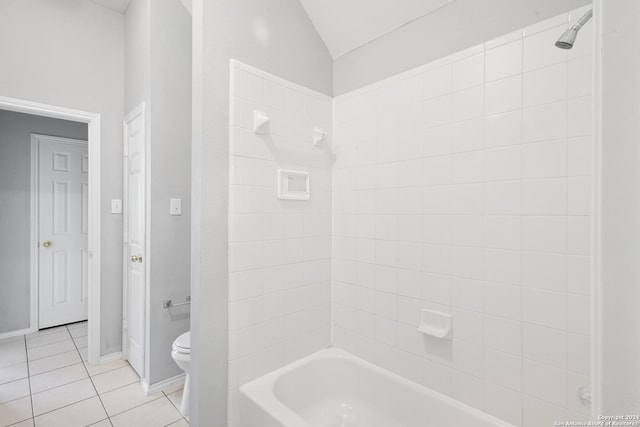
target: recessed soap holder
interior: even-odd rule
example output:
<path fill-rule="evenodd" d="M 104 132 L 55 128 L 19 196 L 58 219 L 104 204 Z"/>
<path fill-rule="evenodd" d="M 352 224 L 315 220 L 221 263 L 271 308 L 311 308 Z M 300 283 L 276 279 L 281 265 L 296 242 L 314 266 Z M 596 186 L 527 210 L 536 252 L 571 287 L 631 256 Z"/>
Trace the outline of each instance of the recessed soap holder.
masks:
<path fill-rule="evenodd" d="M 278 198 L 285 200 L 310 200 L 310 177 L 308 172 L 300 171 L 278 169 Z"/>
<path fill-rule="evenodd" d="M 421 309 L 421 317 L 420 324 L 417 329 L 423 334 L 429 336 L 442 339 L 450 339 L 452 332 L 452 316 L 448 314 L 437 311 L 426 309 Z"/>

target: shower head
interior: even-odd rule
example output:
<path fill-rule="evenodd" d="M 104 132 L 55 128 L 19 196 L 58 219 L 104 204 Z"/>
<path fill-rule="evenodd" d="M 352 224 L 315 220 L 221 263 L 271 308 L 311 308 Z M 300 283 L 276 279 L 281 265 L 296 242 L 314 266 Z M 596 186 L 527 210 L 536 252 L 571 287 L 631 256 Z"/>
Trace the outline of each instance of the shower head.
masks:
<path fill-rule="evenodd" d="M 555 46 L 562 49 L 571 49 L 573 46 L 576 39 L 578 33 L 578 29 L 571 27 L 564 32 L 560 38 L 556 41 Z"/>
<path fill-rule="evenodd" d="M 556 42 L 555 46 L 562 49 L 571 49 L 573 46 L 577 37 L 579 31 L 593 15 L 593 9 L 591 9 L 583 15 L 573 26 L 566 30 Z"/>

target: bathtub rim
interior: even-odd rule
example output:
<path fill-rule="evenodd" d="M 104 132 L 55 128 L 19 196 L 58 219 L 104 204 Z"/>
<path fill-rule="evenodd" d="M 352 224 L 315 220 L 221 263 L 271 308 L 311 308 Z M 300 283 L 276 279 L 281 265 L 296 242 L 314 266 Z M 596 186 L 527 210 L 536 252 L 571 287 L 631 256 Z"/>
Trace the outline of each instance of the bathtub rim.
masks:
<path fill-rule="evenodd" d="M 387 370 L 337 347 L 331 346 L 304 357 L 253 380 L 241 386 L 239 390 L 241 397 L 247 398 L 278 422 L 288 427 L 312 427 L 308 422 L 278 398 L 275 393 L 275 384 L 280 377 L 315 360 L 322 359 L 346 359 L 361 365 L 376 374 L 409 387 L 413 391 L 420 393 L 458 410 L 480 418 L 495 425 L 495 427 L 515 427 L 514 425 L 450 397 Z"/>

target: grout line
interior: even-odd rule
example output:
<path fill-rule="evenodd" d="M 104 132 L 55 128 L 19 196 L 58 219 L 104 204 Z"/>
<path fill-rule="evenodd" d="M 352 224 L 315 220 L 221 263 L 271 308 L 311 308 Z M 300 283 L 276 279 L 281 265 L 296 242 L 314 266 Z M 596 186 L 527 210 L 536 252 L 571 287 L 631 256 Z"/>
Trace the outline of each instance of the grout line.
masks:
<path fill-rule="evenodd" d="M 183 415 L 180 410 L 169 397 L 164 390 L 162 392 L 164 395 L 169 401 L 177 410 L 182 418 L 183 419 L 189 424 L 189 421 L 185 418 L 187 417 Z M 168 426 L 180 420 L 177 420 L 169 424 L 166 425 Z M 169 394 L 174 394 L 178 392 L 179 390 Z M 184 391 L 184 389 L 182 389 L 183 393 Z"/>
<path fill-rule="evenodd" d="M 87 374 L 93 388 L 98 398 L 106 416 L 109 421 L 110 424 L 113 425 L 111 422 L 110 418 L 105 406 L 92 378 L 90 374 L 86 365 L 83 361 L 82 363 L 84 368 Z M 79 357 L 82 362 L 82 357 L 74 340 L 74 346 Z M 68 327 L 67 328 L 67 332 L 69 332 Z"/>
<path fill-rule="evenodd" d="M 63 366 L 60 366 L 53 369 L 49 369 L 45 371 L 32 375 L 35 376 L 50 372 L 64 368 L 78 364 L 81 362 L 76 362 L 74 363 L 70 363 Z M 56 355 L 50 357 L 54 357 L 59 356 L 63 354 L 73 353 L 74 351 L 75 350 L 70 350 L 70 351 Z M 41 360 L 42 360 L 46 359 L 44 358 L 40 359 L 37 359 L 32 362 L 35 362 Z M 31 377 L 31 373 L 29 368 L 29 374 Z M 30 362 L 26 363 L 30 366 Z"/>
<path fill-rule="evenodd" d="M 50 357 L 58 356 L 62 354 L 71 352 L 74 350 L 67 350 L 51 354 L 44 356 L 32 359 L 28 359 L 28 362 L 35 361 L 33 362 L 40 360 Z M 58 344 L 59 342 L 58 343 L 54 343 L 54 344 Z M 34 348 L 38 348 L 40 347 L 36 347 Z"/>
<path fill-rule="evenodd" d="M 163 394 L 162 396 L 157 396 L 159 397 L 144 402 L 129 408 L 123 411 L 116 413 L 112 415 L 109 415 L 109 418 L 112 418 L 130 411 L 161 399 L 166 398 L 166 395 Z M 134 384 L 136 383 L 130 383 L 132 384 L 127 384 L 129 385 Z M 119 388 L 119 389 L 124 387 L 127 387 L 125 386 L 124 386 Z M 107 393 L 113 391 L 112 389 L 111 391 L 105 393 Z M 118 390 L 118 389 L 114 389 L 114 390 Z"/>
<path fill-rule="evenodd" d="M 25 356 L 27 360 L 26 364 L 27 370 L 27 375 L 29 387 L 29 393 L 32 418 L 35 426 L 35 415 L 33 407 L 33 397 L 31 385 L 31 380 L 30 365 L 28 359 L 28 349 L 26 339 L 26 335 L 24 336 Z"/>

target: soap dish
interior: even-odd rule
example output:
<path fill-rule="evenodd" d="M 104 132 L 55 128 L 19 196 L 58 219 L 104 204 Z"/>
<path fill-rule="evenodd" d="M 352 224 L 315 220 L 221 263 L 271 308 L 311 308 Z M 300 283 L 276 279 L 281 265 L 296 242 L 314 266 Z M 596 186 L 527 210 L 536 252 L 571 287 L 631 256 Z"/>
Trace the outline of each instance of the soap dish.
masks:
<path fill-rule="evenodd" d="M 450 339 L 452 331 L 452 316 L 448 314 L 437 311 L 425 309 L 421 309 L 421 318 L 419 327 L 417 328 L 419 332 L 425 335 L 441 339 Z"/>

